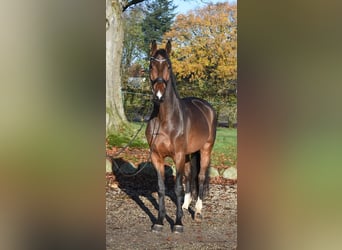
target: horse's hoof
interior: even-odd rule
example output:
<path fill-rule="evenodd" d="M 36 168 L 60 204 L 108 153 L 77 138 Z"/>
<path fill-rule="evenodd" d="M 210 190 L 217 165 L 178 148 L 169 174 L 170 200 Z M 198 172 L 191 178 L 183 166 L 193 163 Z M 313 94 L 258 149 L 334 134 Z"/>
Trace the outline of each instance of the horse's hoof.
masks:
<path fill-rule="evenodd" d="M 152 227 L 152 232 L 161 232 L 163 229 L 163 225 L 158 224 L 154 224 Z"/>
<path fill-rule="evenodd" d="M 183 225 L 174 225 L 173 232 L 176 233 L 183 233 L 184 230 L 182 229 L 184 228 Z"/>
<path fill-rule="evenodd" d="M 196 213 L 195 216 L 195 221 L 199 221 L 198 222 L 202 221 L 202 217 L 203 219 L 202 214 L 198 213 Z"/>

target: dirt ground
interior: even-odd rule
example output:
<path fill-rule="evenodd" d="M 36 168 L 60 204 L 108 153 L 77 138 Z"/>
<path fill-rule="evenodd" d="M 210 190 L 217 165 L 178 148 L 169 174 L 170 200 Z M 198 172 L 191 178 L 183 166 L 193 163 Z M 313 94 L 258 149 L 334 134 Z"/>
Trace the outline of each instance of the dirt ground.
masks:
<path fill-rule="evenodd" d="M 197 249 L 237 249 L 237 184 L 227 183 L 225 185 L 212 183 L 210 185 L 209 192 L 203 203 L 203 221 L 197 222 L 193 219 L 194 211 L 194 200 L 190 206 L 189 211 L 184 212 L 183 222 L 185 231 L 181 234 L 174 234 L 171 230 L 174 224 L 176 207 L 175 202 L 175 196 L 173 191 L 174 185 L 173 176 L 167 176 L 166 185 L 166 218 L 162 232 L 158 233 L 151 232 L 151 226 L 156 220 L 158 209 L 157 178 L 146 173 L 142 173 L 133 177 L 127 177 L 117 174 L 116 177 L 107 175 L 106 195 L 106 245 L 107 249 Z"/>

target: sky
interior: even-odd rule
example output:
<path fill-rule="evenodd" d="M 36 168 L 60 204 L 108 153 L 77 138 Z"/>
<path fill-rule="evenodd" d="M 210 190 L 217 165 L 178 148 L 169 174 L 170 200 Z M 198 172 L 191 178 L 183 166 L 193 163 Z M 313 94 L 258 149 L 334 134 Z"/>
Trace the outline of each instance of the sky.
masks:
<path fill-rule="evenodd" d="M 226 2 L 235 3 L 238 1 L 236 0 L 174 0 L 174 4 L 178 6 L 175 12 L 177 14 L 184 14 L 190 10 L 196 9 L 196 8 L 204 6 L 208 3 L 211 2 L 215 3 L 222 2 Z M 204 3 L 205 1 L 206 3 Z"/>

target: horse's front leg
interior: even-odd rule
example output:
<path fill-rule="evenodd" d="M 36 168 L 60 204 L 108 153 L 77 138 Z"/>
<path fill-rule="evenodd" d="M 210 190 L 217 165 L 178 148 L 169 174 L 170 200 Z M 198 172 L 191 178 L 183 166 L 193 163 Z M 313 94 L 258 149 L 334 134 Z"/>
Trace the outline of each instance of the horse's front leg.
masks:
<path fill-rule="evenodd" d="M 156 169 L 158 178 L 158 195 L 159 201 L 158 218 L 156 222 L 152 227 L 152 231 L 155 232 L 161 232 L 163 228 L 163 223 L 165 216 L 166 212 L 165 207 L 165 175 L 164 162 L 163 158 L 156 154 L 157 153 L 152 153 L 151 159 L 153 164 Z"/>
<path fill-rule="evenodd" d="M 184 174 L 185 155 L 182 153 L 178 153 L 175 158 L 176 170 L 176 174 L 175 191 L 177 202 L 176 200 L 177 205 L 176 216 L 176 220 L 173 231 L 176 233 L 182 233 L 183 231 L 182 216 L 183 218 L 182 202 L 184 194 L 184 192 L 182 182 L 183 172 Z"/>

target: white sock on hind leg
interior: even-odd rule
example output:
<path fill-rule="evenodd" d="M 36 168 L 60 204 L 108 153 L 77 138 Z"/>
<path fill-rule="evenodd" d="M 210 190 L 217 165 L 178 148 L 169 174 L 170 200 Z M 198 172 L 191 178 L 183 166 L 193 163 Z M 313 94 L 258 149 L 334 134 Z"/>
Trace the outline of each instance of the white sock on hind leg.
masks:
<path fill-rule="evenodd" d="M 196 207 L 196 213 L 201 214 L 202 206 L 202 200 L 199 198 L 198 197 L 196 204 L 195 209 Z"/>
<path fill-rule="evenodd" d="M 186 193 L 184 197 L 184 202 L 182 206 L 183 209 L 188 209 L 189 205 L 190 205 L 191 201 L 192 200 L 191 195 L 190 193 Z"/>

